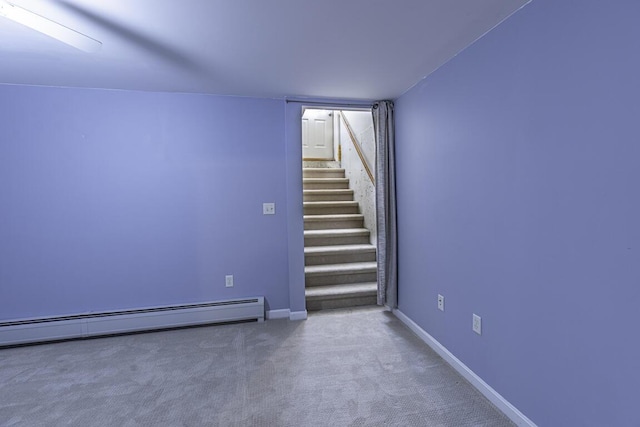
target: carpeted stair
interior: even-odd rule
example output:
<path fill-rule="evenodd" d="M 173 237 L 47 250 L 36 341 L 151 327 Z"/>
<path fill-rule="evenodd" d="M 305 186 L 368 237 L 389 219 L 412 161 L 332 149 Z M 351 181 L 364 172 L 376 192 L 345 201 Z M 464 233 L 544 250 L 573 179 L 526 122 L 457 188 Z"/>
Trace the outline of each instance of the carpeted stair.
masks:
<path fill-rule="evenodd" d="M 377 280 L 376 247 L 370 244 L 370 234 L 368 229 L 364 228 L 364 218 L 359 209 L 358 203 L 354 201 L 344 169 L 338 168 L 303 168 L 304 209 L 304 226 L 306 298 L 307 310 L 316 310 L 376 304 Z"/>

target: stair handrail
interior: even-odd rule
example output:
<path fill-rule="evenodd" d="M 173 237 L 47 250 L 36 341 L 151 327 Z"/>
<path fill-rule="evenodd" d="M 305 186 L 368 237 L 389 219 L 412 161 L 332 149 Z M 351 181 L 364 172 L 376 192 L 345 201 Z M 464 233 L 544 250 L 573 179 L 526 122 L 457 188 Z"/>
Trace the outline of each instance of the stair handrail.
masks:
<path fill-rule="evenodd" d="M 370 167 L 367 162 L 363 154 L 362 150 L 358 141 L 348 120 L 343 112 L 344 111 L 339 111 L 340 116 L 344 123 L 350 138 L 355 149 L 373 185 L 375 186 L 375 180 Z"/>

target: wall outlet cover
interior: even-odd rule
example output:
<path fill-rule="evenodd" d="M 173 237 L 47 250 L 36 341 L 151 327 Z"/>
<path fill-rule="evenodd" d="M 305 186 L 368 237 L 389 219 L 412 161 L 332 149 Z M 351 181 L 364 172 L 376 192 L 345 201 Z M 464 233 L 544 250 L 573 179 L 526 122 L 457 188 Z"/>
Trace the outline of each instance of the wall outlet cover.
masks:
<path fill-rule="evenodd" d="M 443 296 L 439 294 L 438 295 L 437 305 L 439 310 L 443 311 L 445 310 L 444 305 L 444 296 Z"/>
<path fill-rule="evenodd" d="M 234 280 L 233 275 L 226 275 L 225 278 L 225 286 L 228 287 L 233 287 L 234 285 Z"/>
<path fill-rule="evenodd" d="M 472 324 L 473 331 L 480 335 L 482 334 L 482 318 L 474 313 L 473 316 L 473 326 Z"/>

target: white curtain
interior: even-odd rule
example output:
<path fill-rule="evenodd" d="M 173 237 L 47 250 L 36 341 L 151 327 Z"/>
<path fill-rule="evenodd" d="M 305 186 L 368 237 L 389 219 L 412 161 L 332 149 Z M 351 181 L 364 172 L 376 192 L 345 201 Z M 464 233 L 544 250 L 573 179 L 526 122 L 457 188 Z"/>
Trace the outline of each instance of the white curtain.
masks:
<path fill-rule="evenodd" d="M 385 305 L 392 309 L 397 307 L 398 294 L 397 285 L 397 239 L 396 204 L 395 165 L 395 148 L 393 103 L 389 101 L 380 101 L 374 105 L 372 110 L 376 143 L 376 198 L 377 232 L 378 280 L 378 294 L 377 299 L 379 305 Z"/>

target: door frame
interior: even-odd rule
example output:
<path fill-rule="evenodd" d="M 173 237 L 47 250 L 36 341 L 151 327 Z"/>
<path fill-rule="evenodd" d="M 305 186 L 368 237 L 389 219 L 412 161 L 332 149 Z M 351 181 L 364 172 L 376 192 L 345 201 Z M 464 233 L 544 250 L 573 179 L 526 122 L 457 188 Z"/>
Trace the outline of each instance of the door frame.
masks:
<path fill-rule="evenodd" d="M 305 295 L 304 254 L 303 192 L 302 187 L 302 116 L 304 108 L 323 108 L 337 110 L 363 109 L 372 108 L 373 101 L 357 101 L 333 99 L 285 99 L 285 159 L 286 163 L 287 225 L 289 284 L 289 300 L 290 320 L 303 320 L 307 318 Z"/>

